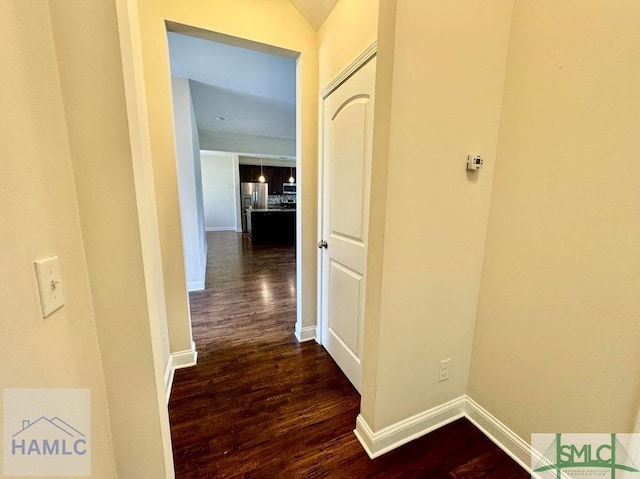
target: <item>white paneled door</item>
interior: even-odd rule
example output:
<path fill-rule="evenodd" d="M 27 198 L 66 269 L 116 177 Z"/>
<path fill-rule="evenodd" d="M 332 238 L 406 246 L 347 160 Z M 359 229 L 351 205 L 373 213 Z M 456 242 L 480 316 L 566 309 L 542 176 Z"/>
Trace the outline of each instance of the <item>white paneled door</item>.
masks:
<path fill-rule="evenodd" d="M 368 231 L 375 75 L 376 62 L 374 57 L 359 69 L 327 97 L 323 100 L 323 113 L 322 240 L 318 245 L 322 252 L 321 306 L 322 344 L 356 388 L 360 389 L 362 369 L 363 331 Z"/>

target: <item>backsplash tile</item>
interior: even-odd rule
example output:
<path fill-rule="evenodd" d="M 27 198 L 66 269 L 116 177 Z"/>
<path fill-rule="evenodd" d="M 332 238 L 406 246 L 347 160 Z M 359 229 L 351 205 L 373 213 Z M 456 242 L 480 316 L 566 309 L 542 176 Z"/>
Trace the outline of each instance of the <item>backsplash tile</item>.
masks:
<path fill-rule="evenodd" d="M 268 197 L 268 206 L 271 207 L 276 206 L 280 206 L 282 202 L 283 195 L 275 195 L 269 194 Z"/>

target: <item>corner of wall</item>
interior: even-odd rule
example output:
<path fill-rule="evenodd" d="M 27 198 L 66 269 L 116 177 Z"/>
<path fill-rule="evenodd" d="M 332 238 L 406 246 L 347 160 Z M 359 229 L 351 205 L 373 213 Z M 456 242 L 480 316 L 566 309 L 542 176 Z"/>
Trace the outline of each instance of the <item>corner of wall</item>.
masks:
<path fill-rule="evenodd" d="M 371 173 L 371 194 L 368 238 L 369 236 L 365 313 L 365 339 L 363 355 L 363 367 L 361 415 L 371 426 L 375 426 L 375 403 L 376 399 L 380 325 L 380 314 L 384 257 L 384 236 L 386 217 L 388 169 L 392 103 L 393 67 L 395 43 L 396 11 L 397 0 L 381 1 L 378 15 L 376 83 L 376 91 L 374 121 L 374 132 Z"/>

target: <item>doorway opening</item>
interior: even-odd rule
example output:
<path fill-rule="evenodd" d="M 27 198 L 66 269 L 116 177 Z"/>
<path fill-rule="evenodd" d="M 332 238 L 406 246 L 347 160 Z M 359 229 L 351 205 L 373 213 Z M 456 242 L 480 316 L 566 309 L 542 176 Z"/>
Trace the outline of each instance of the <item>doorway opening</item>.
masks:
<path fill-rule="evenodd" d="M 286 244 L 293 248 L 295 259 L 296 320 L 292 333 L 301 330 L 301 264 L 302 188 L 299 147 L 300 117 L 299 53 L 285 49 L 167 21 L 167 30 L 173 95 L 177 166 L 186 275 L 189 292 L 203 291 L 206 285 L 208 243 L 216 232 L 235 232 L 251 247 Z M 252 188 L 248 197 L 242 193 L 248 186 Z"/>
<path fill-rule="evenodd" d="M 186 176 L 178 164 L 178 181 L 187 178 L 189 196 L 184 199 L 180 188 L 180 209 L 191 203 L 192 225 L 196 231 L 191 240 L 204 243 L 184 252 L 193 253 L 196 276 L 190 298 L 194 338 L 198 348 L 198 365 L 177 371 L 169 406 L 176 477 L 189 477 L 203 473 L 222 478 L 245 473 L 276 477 L 294 448 L 299 452 L 296 468 L 308 469 L 311 459 L 327 445 L 327 430 L 339 435 L 339 449 L 349 451 L 348 457 L 360 453 L 352 429 L 361 398 L 324 349 L 312 340 L 301 344 L 301 279 L 302 173 L 300 153 L 300 59 L 297 54 L 222 35 L 168 24 L 170 46 L 173 39 L 186 44 L 182 56 L 198 54 L 196 68 L 214 67 L 227 83 L 212 85 L 178 70 L 174 50 L 170 48 L 174 94 L 182 88 L 183 102 L 174 101 L 176 140 L 185 148 Z M 246 54 L 259 64 L 268 54 L 275 63 L 286 63 L 290 68 L 288 81 L 293 90 L 293 104 L 260 97 L 270 77 L 265 73 L 245 73 L 245 77 L 230 82 L 230 66 L 222 67 L 202 51 L 211 44 L 199 45 L 201 41 L 219 43 L 214 47 L 231 53 L 232 61 Z M 257 193 L 247 195 L 251 205 L 244 205 L 243 184 L 267 185 L 265 204 L 255 204 Z M 293 242 L 287 234 L 276 231 L 290 225 L 294 217 Z M 285 115 L 289 120 L 284 125 L 274 122 Z M 260 127 L 270 129 L 271 138 L 261 131 Z M 239 112 L 230 108 L 239 103 L 243 107 Z M 233 131 L 234 122 L 246 129 Z M 267 237 L 257 231 L 261 226 Z M 204 112 L 197 108 L 210 105 Z"/>

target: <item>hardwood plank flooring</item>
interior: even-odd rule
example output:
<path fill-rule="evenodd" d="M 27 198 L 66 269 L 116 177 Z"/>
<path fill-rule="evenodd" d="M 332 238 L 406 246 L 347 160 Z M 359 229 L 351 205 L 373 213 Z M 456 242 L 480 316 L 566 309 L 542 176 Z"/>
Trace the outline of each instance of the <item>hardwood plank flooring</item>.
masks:
<path fill-rule="evenodd" d="M 359 409 L 360 397 L 323 348 L 314 342 L 298 343 L 293 336 L 295 317 L 295 253 L 293 247 L 252 246 L 242 235 L 229 232 L 207 233 L 209 253 L 205 291 L 190 294 L 193 328 L 199 354 L 197 366 L 176 371 L 169 411 L 177 479 L 252 478 L 385 478 L 472 479 L 476 478 L 525 479 L 530 476 L 466 420 L 462 419 L 371 461 L 363 450 L 352 432 Z"/>

